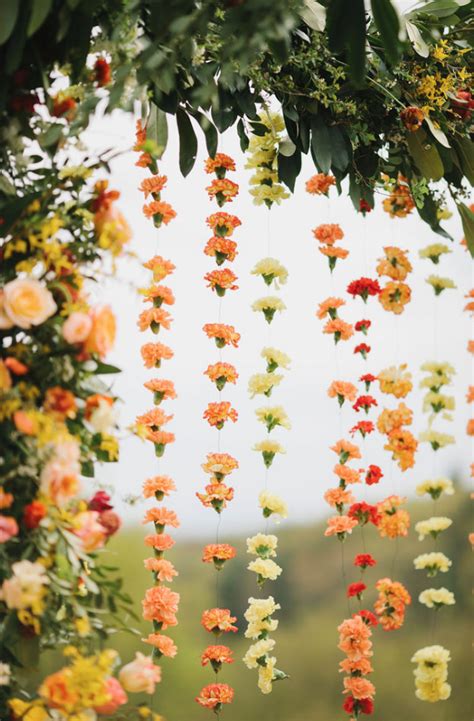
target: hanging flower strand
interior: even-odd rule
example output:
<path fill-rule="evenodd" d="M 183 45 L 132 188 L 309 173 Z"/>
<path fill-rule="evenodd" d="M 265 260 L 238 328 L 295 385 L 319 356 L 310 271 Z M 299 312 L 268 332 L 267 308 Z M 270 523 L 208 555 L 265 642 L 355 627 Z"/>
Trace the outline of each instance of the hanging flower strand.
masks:
<path fill-rule="evenodd" d="M 219 352 L 218 361 L 208 367 L 204 373 L 217 389 L 219 400 L 209 403 L 202 416 L 218 433 L 218 452 L 208 454 L 201 468 L 210 477 L 204 492 L 195 493 L 205 508 L 213 508 L 219 516 L 215 543 L 207 544 L 203 549 L 202 562 L 213 566 L 216 574 L 216 607 L 203 612 L 201 622 L 204 629 L 217 637 L 224 633 L 237 631 L 237 627 L 233 625 L 236 619 L 228 609 L 219 608 L 219 576 L 225 564 L 236 556 L 236 548 L 226 543 L 221 543 L 219 537 L 220 515 L 233 498 L 234 490 L 224 482 L 229 474 L 238 468 L 238 461 L 228 454 L 220 452 L 220 432 L 228 422 L 237 423 L 238 414 L 228 401 L 222 401 L 221 394 L 228 384 L 235 384 L 239 376 L 236 368 L 231 364 L 222 360 L 222 349 L 227 346 L 237 347 L 241 336 L 232 327 L 219 323 L 205 325 L 204 330 L 209 338 L 214 339 Z M 195 699 L 200 706 L 213 710 L 218 716 L 224 706 L 233 701 L 234 691 L 229 685 L 217 681 L 223 666 L 234 662 L 231 648 L 222 644 L 209 644 L 201 654 L 201 666 L 211 666 L 217 682 L 206 685 Z M 207 217 L 207 223 L 214 234 L 204 248 L 204 254 L 215 259 L 217 267 L 234 261 L 238 253 L 237 243 L 229 237 L 242 222 L 235 216 L 220 211 Z M 207 189 L 210 199 L 215 198 L 220 208 L 238 194 L 239 186 L 226 178 L 227 171 L 235 171 L 235 164 L 231 156 L 218 152 L 214 158 L 208 158 L 205 164 L 205 171 L 209 174 L 215 173 L 216 177 Z M 231 269 L 226 267 L 208 272 L 204 278 L 208 286 L 221 300 L 230 291 L 238 290 L 237 277 Z"/>
<path fill-rule="evenodd" d="M 175 544 L 167 530 L 179 527 L 179 520 L 175 512 L 164 505 L 156 505 L 145 512 L 143 524 L 153 523 L 153 533 L 145 537 L 145 544 L 154 554 L 144 560 L 145 568 L 152 573 L 153 586 L 147 589 L 142 602 L 143 618 L 152 623 L 152 631 L 142 641 L 152 647 L 152 659 L 156 660 L 164 656 L 172 658 L 177 654 L 177 647 L 171 638 L 162 632 L 177 624 L 177 614 L 180 596 L 165 584 L 172 583 L 178 573 L 171 562 L 164 555 Z M 139 316 L 138 327 L 141 332 L 151 332 L 155 335 L 171 328 L 172 316 L 162 306 L 172 306 L 175 301 L 174 294 L 168 286 L 158 284 L 176 269 L 172 262 L 156 255 L 143 265 L 152 275 L 149 287 L 139 290 L 147 307 Z M 158 153 L 154 141 L 148 139 L 146 129 L 139 120 L 137 124 L 137 134 L 134 149 L 141 154 L 136 164 L 150 171 L 151 176 L 143 179 L 139 188 L 148 202 L 143 208 L 144 215 L 152 220 L 156 229 L 166 225 L 176 216 L 174 209 L 162 199 L 161 195 L 167 181 L 167 177 L 158 174 L 157 159 Z M 161 407 L 162 402 L 175 399 L 176 393 L 173 382 L 167 379 L 154 378 L 143 383 L 153 399 L 154 407 L 136 418 L 135 428 L 138 435 L 153 444 L 156 456 L 160 458 L 164 454 L 168 444 L 175 441 L 174 434 L 162 429 L 173 419 Z M 175 482 L 168 476 L 159 474 L 144 480 L 142 491 L 144 499 L 151 499 L 160 504 L 176 490 Z M 149 369 L 160 368 L 162 361 L 173 357 L 173 351 L 165 344 L 147 342 L 142 346 L 141 353 L 145 367 Z"/>

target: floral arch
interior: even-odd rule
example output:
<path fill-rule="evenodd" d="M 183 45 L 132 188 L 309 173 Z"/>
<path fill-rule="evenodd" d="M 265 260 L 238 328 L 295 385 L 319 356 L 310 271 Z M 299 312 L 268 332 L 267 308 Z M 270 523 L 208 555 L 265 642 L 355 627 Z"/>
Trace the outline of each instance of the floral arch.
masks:
<path fill-rule="evenodd" d="M 331 640 L 336 659 L 329 678 L 338 679 L 337 700 L 323 685 L 320 708 L 352 720 L 389 712 L 383 701 L 391 670 L 376 665 L 385 645 L 409 670 L 418 709 L 439 702 L 458 715 L 463 703 L 451 689 L 450 663 L 459 651 L 443 644 L 444 617 L 466 608 L 455 567 L 464 568 L 463 536 L 466 514 L 449 497 L 462 494 L 462 480 L 441 476 L 443 452 L 461 441 L 449 431 L 459 423 L 458 393 L 474 398 L 466 371 L 456 374 L 453 355 L 440 319 L 445 298 L 456 292 L 459 312 L 473 313 L 473 292 L 461 271 L 474 254 L 472 111 L 472 9 L 466 0 L 431 0 L 405 9 L 390 0 L 262 0 L 89 2 L 85 0 L 4 0 L 0 9 L 0 122 L 2 137 L 0 173 L 0 446 L 0 716 L 10 721 L 162 719 L 160 690 L 173 675 L 173 658 L 179 658 L 179 605 L 186 606 L 186 663 L 202 668 L 206 682 L 178 690 L 218 716 L 238 713 L 251 685 L 267 698 L 276 685 L 290 695 L 308 671 L 284 660 L 291 645 L 284 631 L 292 609 L 316 604 L 300 571 L 293 597 L 284 582 L 291 543 L 303 537 L 299 565 L 311 564 L 312 537 L 278 529 L 289 510 L 275 470 L 286 454 L 285 434 L 298 424 L 278 399 L 282 388 L 292 380 L 292 351 L 278 325 L 292 298 L 310 308 L 313 336 L 333 353 L 329 383 L 316 385 L 331 410 L 314 414 L 319 424 L 334 418 L 337 428 L 324 461 L 330 486 L 316 490 L 331 512 L 322 532 L 329 594 L 340 615 Z M 118 423 L 117 366 L 110 360 L 120 309 L 107 302 L 107 279 L 138 262 L 129 223 L 111 169 L 120 151 L 114 146 L 114 123 L 120 110 L 136 120 L 136 134 L 125 142 L 142 174 L 136 190 L 154 249 L 143 262 L 136 339 L 143 334 L 140 358 L 148 403 L 126 427 Z M 180 480 L 170 472 L 170 455 L 187 453 L 173 429 L 173 406 L 180 391 L 167 369 L 190 363 L 189 356 L 173 359 L 182 326 L 172 321 L 181 301 L 205 344 L 209 367 L 195 370 L 195 382 L 207 397 L 201 421 L 214 435 L 193 472 L 202 478 L 185 504 L 206 509 L 207 539 L 198 556 L 174 550 Z M 275 217 L 275 207 L 301 199 L 308 204 L 307 235 L 318 264 L 328 266 L 328 294 L 290 293 L 288 268 L 278 255 L 278 221 L 270 220 L 250 251 L 239 245 L 246 224 L 238 209 L 245 182 L 260 216 Z M 207 269 L 203 281 L 215 301 L 209 315 L 201 318 L 179 282 L 180 262 L 169 232 L 182 209 L 171 200 L 174 157 L 169 138 L 182 176 L 205 171 L 208 205 L 197 218 Z M 117 557 L 127 553 L 127 536 L 107 479 L 131 435 L 149 453 L 149 475 L 128 491 L 130 518 L 138 506 L 149 531 L 144 537 L 143 561 L 149 581 L 137 609 L 134 582 L 124 583 Z M 230 505 L 240 502 L 232 484 L 241 463 L 226 447 L 230 438 L 243 439 L 238 418 L 255 418 L 261 431 L 252 448 L 260 464 L 252 490 L 259 522 L 241 550 L 221 524 Z M 430 357 L 417 369 L 398 354 L 399 320 L 409 316 L 414 295 L 426 287 L 433 296 L 424 308 L 433 326 Z M 247 333 L 254 366 L 247 379 L 237 364 L 246 335 L 238 320 L 249 304 L 261 330 Z M 381 252 L 370 249 L 370 218 L 382 208 L 389 227 Z M 91 149 L 89 131 L 99 113 L 105 121 L 112 149 Z M 408 653 L 397 635 L 411 612 L 421 644 Z M 337 195 L 350 198 L 354 221 L 352 233 L 336 221 Z M 417 216 L 426 245 L 402 242 L 403 224 Z M 232 305 L 245 272 L 259 289 L 240 306 Z M 184 597 L 188 577 L 207 590 L 200 609 Z M 417 550 L 405 569 L 399 560 L 399 549 L 414 530 Z M 433 505 L 409 503 L 398 479 L 408 478 L 413 492 Z M 389 345 L 386 366 L 372 367 L 375 345 Z M 269 713 L 293 721 L 282 693 Z M 248 381 L 248 402 L 236 409 L 234 390 Z M 115 640 L 128 634 L 127 657 L 120 658 Z M 308 618 L 302 634 L 324 632 Z M 231 683 L 244 668 L 246 686 Z M 294 268 L 305 263 L 292 248 Z M 473 420 L 467 419 L 467 436 L 474 435 Z"/>

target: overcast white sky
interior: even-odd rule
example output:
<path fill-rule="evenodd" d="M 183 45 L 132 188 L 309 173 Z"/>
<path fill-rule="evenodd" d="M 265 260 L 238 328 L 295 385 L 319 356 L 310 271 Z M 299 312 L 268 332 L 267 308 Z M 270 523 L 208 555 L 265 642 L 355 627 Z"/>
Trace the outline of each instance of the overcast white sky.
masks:
<path fill-rule="evenodd" d="M 402 474 L 382 449 L 383 439 L 378 433 L 366 440 L 363 464 L 376 463 L 385 471 L 385 478 L 365 498 L 376 500 L 395 492 L 411 495 L 418 481 L 456 471 L 467 482 L 471 448 L 464 432 L 469 413 L 464 394 L 473 377 L 466 346 L 471 328 L 462 297 L 473 285 L 471 260 L 459 243 L 463 233 L 456 215 L 446 224 L 455 239 L 451 253 L 437 266 L 418 258 L 418 249 L 440 239 L 416 216 L 392 220 L 379 207 L 365 219 L 355 213 L 349 198 L 332 193 L 330 201 L 306 194 L 303 183 L 315 172 L 307 158 L 293 197 L 270 211 L 253 205 L 248 189 L 249 175 L 233 129 L 225 134 L 218 149 L 234 156 L 239 169 L 230 177 L 240 184 L 240 195 L 224 209 L 239 216 L 244 224 L 234 233 L 240 252 L 232 267 L 238 276 L 239 291 L 226 294 L 222 306 L 222 322 L 233 324 L 242 335 L 239 350 L 225 349 L 222 359 L 235 364 L 240 375 L 237 387 L 227 386 L 223 395 L 239 411 L 239 422 L 222 430 L 221 449 L 240 459 L 240 470 L 230 478 L 237 494 L 222 520 L 224 531 L 247 530 L 261 526 L 256 498 L 265 481 L 261 456 L 250 449 L 255 441 L 267 436 L 253 413 L 263 402 L 247 397 L 248 376 L 265 368 L 259 353 L 263 345 L 272 344 L 292 356 L 292 368 L 269 401 L 285 406 L 292 423 L 292 431 L 278 430 L 271 434 L 286 446 L 287 454 L 276 459 L 270 471 L 270 488 L 287 499 L 291 513 L 285 524 L 311 521 L 327 513 L 322 493 L 335 482 L 331 470 L 336 459 L 328 447 L 341 437 L 340 428 L 348 429 L 362 417 L 345 404 L 341 420 L 336 401 L 327 398 L 326 391 L 332 379 L 353 381 L 364 372 L 376 373 L 394 363 L 407 362 L 418 386 L 420 364 L 427 360 L 449 361 L 458 369 L 453 390 L 457 404 L 454 423 L 439 422 L 438 429 L 457 435 L 458 445 L 435 453 L 421 444 L 415 468 Z M 163 198 L 174 206 L 179 216 L 167 227 L 157 231 L 141 214 L 143 199 L 137 187 L 147 172 L 134 166 L 136 156 L 129 151 L 114 161 L 111 186 L 121 191 L 120 205 L 135 233 L 131 248 L 143 261 L 158 252 L 173 261 L 178 269 L 165 282 L 171 286 L 178 300 L 171 310 L 175 319 L 171 332 L 163 331 L 158 339 L 174 347 L 175 358 L 163 364 L 162 377 L 174 379 L 179 398 L 165 407 L 176 416 L 170 427 L 177 439 L 158 463 L 151 446 L 132 438 L 123 443 L 120 464 L 105 465 L 99 477 L 116 489 L 116 498 L 139 493 L 143 479 L 159 472 L 173 476 L 180 490 L 171 500 L 181 519 L 180 535 L 209 535 L 217 520 L 212 510 L 204 509 L 194 495 L 207 481 L 200 467 L 207 453 L 217 450 L 217 432 L 201 419 L 208 401 L 218 400 L 215 388 L 202 372 L 218 358 L 217 350 L 201 331 L 204 323 L 217 321 L 219 301 L 202 280 L 205 273 L 216 266 L 202 251 L 210 235 L 204 219 L 216 209 L 204 190 L 209 180 L 203 170 L 205 155 L 202 142 L 196 168 L 183 180 L 178 169 L 176 134 L 172 131 L 169 146 L 159 169 L 170 179 Z M 137 414 L 151 407 L 149 392 L 141 384 L 155 375 L 141 366 L 140 344 L 153 339 L 139 332 L 135 322 L 143 305 L 132 285 L 146 286 L 149 274 L 135 260 L 120 262 L 118 277 L 95 291 L 99 300 L 112 303 L 119 321 L 118 342 L 110 360 L 124 368 L 114 387 L 122 398 L 121 423 L 131 423 Z M 400 317 L 384 312 L 374 298 L 366 305 L 344 293 L 348 282 L 363 275 L 375 277 L 375 266 L 385 244 L 407 249 L 415 270 L 409 278 L 414 299 Z M 352 355 L 355 342 L 339 343 L 336 358 L 333 339 L 322 334 L 322 324 L 314 315 L 318 303 L 330 295 L 341 295 L 348 301 L 342 317 L 352 322 L 368 316 L 374 323 L 366 341 L 373 347 L 368 362 Z M 268 254 L 279 259 L 289 270 L 289 280 L 280 293 L 288 309 L 269 326 L 249 308 L 254 299 L 268 293 L 261 279 L 249 274 L 255 262 Z M 96 148 L 130 148 L 134 137 L 134 123 L 131 117 L 116 110 L 112 116 L 94 122 L 85 140 Z M 349 259 L 339 262 L 332 278 L 310 230 L 323 222 L 338 222 L 346 233 L 342 245 L 350 250 Z M 435 302 L 432 288 L 423 281 L 431 272 L 454 278 L 459 289 L 445 291 Z M 426 419 L 421 412 L 421 396 L 416 389 L 406 401 L 415 411 L 415 433 L 426 427 Z M 136 522 L 143 508 L 133 509 L 119 501 L 120 509 L 126 520 Z M 396 406 L 395 399 L 375 391 L 380 405 Z"/>

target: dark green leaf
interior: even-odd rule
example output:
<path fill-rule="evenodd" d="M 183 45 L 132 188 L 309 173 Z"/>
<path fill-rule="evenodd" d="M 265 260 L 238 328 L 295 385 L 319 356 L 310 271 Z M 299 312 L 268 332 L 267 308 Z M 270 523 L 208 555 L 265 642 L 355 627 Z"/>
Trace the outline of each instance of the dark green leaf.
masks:
<path fill-rule="evenodd" d="M 176 112 L 177 118 L 177 123 L 180 141 L 179 156 L 179 164 L 181 172 L 185 177 L 189 174 L 195 163 L 197 152 L 197 139 L 189 117 L 185 111 L 180 108 Z"/>
<path fill-rule="evenodd" d="M 52 4 L 52 0 L 32 0 L 32 9 L 27 29 L 27 33 L 28 37 L 32 36 L 42 25 L 51 9 Z"/>
<path fill-rule="evenodd" d="M 194 115 L 203 131 L 205 137 L 207 150 L 210 157 L 214 158 L 217 151 L 218 143 L 218 133 L 215 127 L 208 117 L 199 112 L 195 112 Z"/>
<path fill-rule="evenodd" d="M 380 33 L 387 57 L 391 63 L 396 63 L 399 57 L 401 48 L 401 44 L 399 40 L 400 25 L 398 15 L 393 6 L 391 0 L 371 0 L 372 11 L 375 23 Z"/>
<path fill-rule="evenodd" d="M 109 364 L 104 363 L 101 361 L 97 361 L 97 366 L 95 372 L 96 375 L 109 374 L 113 374 L 122 372 L 120 368 Z"/>
<path fill-rule="evenodd" d="M 461 137 L 453 143 L 457 151 L 458 156 L 462 171 L 471 184 L 474 185 L 474 144 L 468 137 Z"/>
<path fill-rule="evenodd" d="M 311 116 L 311 129 L 312 133 L 311 142 L 312 153 L 317 165 L 323 173 L 328 173 L 330 169 L 332 159 L 330 135 L 328 128 L 320 115 Z"/>
<path fill-rule="evenodd" d="M 0 4 L 0 46 L 7 41 L 11 35 L 15 26 L 20 6 L 20 0 L 3 0 Z"/>
<path fill-rule="evenodd" d="M 421 127 L 418 131 L 409 133 L 407 137 L 407 143 L 410 154 L 414 160 L 417 167 L 423 177 L 436 181 L 443 177 L 444 169 L 442 161 L 434 141 L 431 141 L 424 130 Z"/>
<path fill-rule="evenodd" d="M 328 128 L 331 148 L 332 164 L 337 170 L 343 172 L 347 169 L 350 159 L 350 144 L 348 139 L 343 132 L 338 126 L 331 126 Z"/>
<path fill-rule="evenodd" d="M 244 124 L 242 119 L 239 119 L 237 126 L 237 131 L 240 141 L 240 146 L 242 151 L 245 152 L 249 145 L 249 139 L 246 133 Z"/>
<path fill-rule="evenodd" d="M 467 246 L 472 257 L 474 258 L 474 213 L 464 203 L 460 203 L 456 205 L 461 218 Z"/>
<path fill-rule="evenodd" d="M 289 189 L 294 192 L 295 182 L 301 170 L 301 152 L 296 148 L 292 156 L 286 156 L 280 153 L 278 155 L 278 171 L 279 179 L 286 184 Z"/>

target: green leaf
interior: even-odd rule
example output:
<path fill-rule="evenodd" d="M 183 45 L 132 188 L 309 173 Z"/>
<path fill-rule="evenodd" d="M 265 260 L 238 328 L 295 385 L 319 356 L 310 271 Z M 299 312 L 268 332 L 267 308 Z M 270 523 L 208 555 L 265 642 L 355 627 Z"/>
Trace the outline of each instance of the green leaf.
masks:
<path fill-rule="evenodd" d="M 332 165 L 339 171 L 344 172 L 348 167 L 350 159 L 350 145 L 348 139 L 340 128 L 341 127 L 335 125 L 328 128 L 331 147 Z"/>
<path fill-rule="evenodd" d="M 41 26 L 50 12 L 52 4 L 52 0 L 33 0 L 32 5 L 32 10 L 27 28 L 27 36 L 29 37 L 33 35 Z"/>
<path fill-rule="evenodd" d="M 387 57 L 393 64 L 397 62 L 399 58 L 401 48 L 401 44 L 399 40 L 400 25 L 398 15 L 393 6 L 391 0 L 371 0 L 371 4 L 374 20 L 380 34 L 386 53 Z"/>
<path fill-rule="evenodd" d="M 466 241 L 467 246 L 472 257 L 474 258 L 474 213 L 463 203 L 458 203 L 457 206 L 458 211 L 461 218 L 463 229 L 465 235 Z"/>
<path fill-rule="evenodd" d="M 415 164 L 423 177 L 436 181 L 443 177 L 444 167 L 441 158 L 434 142 L 430 141 L 425 131 L 421 127 L 418 131 L 409 133 L 407 137 L 407 143 L 410 154 L 415 162 Z"/>
<path fill-rule="evenodd" d="M 294 190 L 296 180 L 301 170 L 301 154 L 299 150 L 295 149 L 295 151 L 292 155 L 288 156 L 281 153 L 278 154 L 278 171 L 279 179 L 286 184 L 289 189 L 293 192 Z"/>
<path fill-rule="evenodd" d="M 101 361 L 97 361 L 95 373 L 96 375 L 109 374 L 114 374 L 122 372 L 120 368 L 109 364 L 104 363 Z"/>
<path fill-rule="evenodd" d="M 95 473 L 94 469 L 94 465 L 92 461 L 86 461 L 81 464 L 81 474 L 86 477 L 90 478 L 94 478 Z"/>
<path fill-rule="evenodd" d="M 474 143 L 468 138 L 463 137 L 452 143 L 457 151 L 462 171 L 471 185 L 474 185 Z"/>
<path fill-rule="evenodd" d="M 206 146 L 209 156 L 213 158 L 217 152 L 218 140 L 218 133 L 214 125 L 207 116 L 202 113 L 196 111 L 193 115 L 197 120 L 205 136 Z"/>
<path fill-rule="evenodd" d="M 313 157 L 316 163 L 324 174 L 330 171 L 332 157 L 330 136 L 328 128 L 319 114 L 311 117 L 311 132 L 312 130 L 311 146 Z"/>
<path fill-rule="evenodd" d="M 11 35 L 15 26 L 19 11 L 20 5 L 20 0 L 3 0 L 0 4 L 0 46 L 7 41 Z"/>
<path fill-rule="evenodd" d="M 242 119 L 239 119 L 237 126 L 237 131 L 240 141 L 240 146 L 242 151 L 245 152 L 249 145 L 249 139 L 247 135 L 245 130 L 245 126 Z"/>
<path fill-rule="evenodd" d="M 155 142 L 157 147 L 157 157 L 161 158 L 166 150 L 168 139 L 168 129 L 166 113 L 156 106 L 153 102 L 151 105 L 146 131 L 147 129 L 147 137 Z"/>
<path fill-rule="evenodd" d="M 312 29 L 319 32 L 323 32 L 326 24 L 326 8 L 320 3 L 313 0 L 304 0 L 303 6 L 299 11 L 299 15 L 308 26 Z"/>
<path fill-rule="evenodd" d="M 434 232 L 452 241 L 452 237 L 440 225 L 437 213 L 438 211 L 438 207 L 431 194 L 424 197 L 423 207 L 417 206 L 417 211 L 420 216 L 431 228 Z"/>
<path fill-rule="evenodd" d="M 195 163 L 197 152 L 197 139 L 189 117 L 185 111 L 179 107 L 176 114 L 179 137 L 180 138 L 179 159 L 179 164 L 182 175 L 186 177 L 192 169 Z"/>

